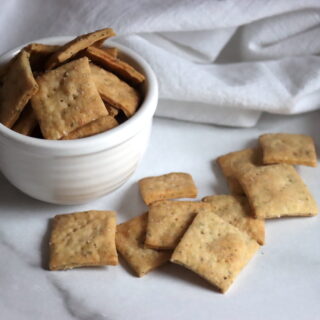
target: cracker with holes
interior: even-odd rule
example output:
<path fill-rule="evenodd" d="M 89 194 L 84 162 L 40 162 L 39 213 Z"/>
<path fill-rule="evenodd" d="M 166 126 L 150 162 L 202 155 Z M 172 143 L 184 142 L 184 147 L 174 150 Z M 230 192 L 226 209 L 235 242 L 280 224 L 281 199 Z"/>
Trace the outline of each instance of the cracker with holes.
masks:
<path fill-rule="evenodd" d="M 223 173 L 227 180 L 228 186 L 231 193 L 237 195 L 243 195 L 244 193 L 242 188 L 238 181 L 237 176 L 245 172 L 252 167 L 259 165 L 261 160 L 260 157 L 261 157 L 260 153 L 258 149 L 246 149 L 238 151 L 229 153 L 218 158 L 217 161 Z"/>
<path fill-rule="evenodd" d="M 201 202 L 185 201 L 171 201 L 165 200 L 161 201 L 155 202 L 149 206 L 148 223 L 145 244 L 147 247 L 157 249 L 174 249 L 189 226 L 197 214 L 203 211 L 209 210 L 212 208 L 209 204 Z"/>
<path fill-rule="evenodd" d="M 77 267 L 92 266 L 118 265 L 118 258 L 115 243 L 116 221 L 116 213 L 112 211 L 88 211 L 84 212 L 79 212 L 71 214 L 65 214 L 54 216 L 53 223 L 50 239 L 50 253 L 49 270 L 63 270 Z"/>
<path fill-rule="evenodd" d="M 104 132 L 118 126 L 118 122 L 117 121 L 114 117 L 107 115 L 91 122 L 73 131 L 66 136 L 63 137 L 62 140 L 66 140 L 77 139 L 91 136 L 100 133 Z"/>
<path fill-rule="evenodd" d="M 4 75 L 1 80 L 0 87 L 0 122 L 4 125 L 10 128 L 14 125 L 23 110 L 26 106 L 30 99 L 38 90 L 38 85 L 33 76 L 29 60 L 30 54 L 23 49 L 9 64 L 5 74 Z"/>
<path fill-rule="evenodd" d="M 60 139 L 75 130 L 101 117 L 108 115 L 108 112 L 99 94 L 92 78 L 88 58 L 84 57 L 70 62 L 56 69 L 50 71 L 37 78 L 39 86 L 39 91 L 32 97 L 31 101 L 43 135 L 47 139 Z"/>
<path fill-rule="evenodd" d="M 196 217 L 186 232 L 173 253 L 171 259 L 172 262 L 183 266 L 191 270 L 211 283 L 223 292 L 226 292 L 237 276 L 243 268 L 250 260 L 259 248 L 258 243 L 248 235 L 211 212 L 201 212 Z"/>
<path fill-rule="evenodd" d="M 245 232 L 254 239 L 261 245 L 263 245 L 265 240 L 265 225 L 264 220 L 254 218 L 250 207 L 247 198 L 243 196 L 221 195 L 216 195 L 212 196 L 207 196 L 201 200 L 211 205 L 211 211 L 227 222 L 231 224 L 241 230 Z"/>
<path fill-rule="evenodd" d="M 125 62 L 112 56 L 108 53 L 101 49 L 94 46 L 90 46 L 84 53 L 94 62 L 106 69 L 112 72 L 130 83 L 137 84 L 144 82 L 145 78 L 143 74 L 142 74 L 133 67 Z"/>
<path fill-rule="evenodd" d="M 284 216 L 312 216 L 316 215 L 318 211 L 316 203 L 303 181 L 296 171 L 291 165 L 285 164 L 277 164 L 250 169 L 246 174 L 241 176 L 239 180 L 248 198 L 250 205 L 253 210 L 255 217 L 262 219 L 277 218 Z"/>
<path fill-rule="evenodd" d="M 190 174 L 178 172 L 173 172 L 175 173 L 171 173 L 159 176 L 149 177 L 144 178 L 139 181 L 139 186 L 141 195 L 145 203 L 148 205 L 155 201 L 161 200 L 183 198 L 195 198 L 198 192 L 194 182 Z"/>
<path fill-rule="evenodd" d="M 129 117 L 135 113 L 140 101 L 140 97 L 138 91 L 130 86 L 125 82 L 121 80 L 113 74 L 93 64 L 90 64 L 91 73 L 95 84 L 103 100 L 121 110 Z"/>
<path fill-rule="evenodd" d="M 106 39 L 116 35 L 114 31 L 110 28 L 106 28 L 104 29 L 98 30 L 78 37 L 69 42 L 62 46 L 50 56 L 46 64 L 46 69 L 52 69 L 67 61 L 81 51 L 98 42 Z"/>
<path fill-rule="evenodd" d="M 170 258 L 171 252 L 158 251 L 144 247 L 144 243 L 148 217 L 146 213 L 117 226 L 116 241 L 117 250 L 126 261 L 136 274 L 140 277 L 144 276 L 145 274 L 166 263 Z"/>
<path fill-rule="evenodd" d="M 263 152 L 263 163 L 266 164 L 284 163 L 296 165 L 304 165 L 313 167 L 317 167 L 317 157 L 314 142 L 312 137 L 306 135 L 298 134 L 294 134 L 276 133 L 274 134 L 264 134 L 259 137 L 259 142 L 262 148 Z"/>
<path fill-rule="evenodd" d="M 30 136 L 33 131 L 38 123 L 35 115 L 30 103 L 24 109 L 21 114 L 19 118 L 16 122 L 12 128 L 12 130 L 24 135 L 28 135 Z"/>

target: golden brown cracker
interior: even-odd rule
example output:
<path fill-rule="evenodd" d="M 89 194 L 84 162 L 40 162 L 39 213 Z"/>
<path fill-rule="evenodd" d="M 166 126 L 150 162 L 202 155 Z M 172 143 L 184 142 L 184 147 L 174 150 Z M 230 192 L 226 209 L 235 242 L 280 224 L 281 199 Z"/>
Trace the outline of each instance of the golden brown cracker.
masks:
<path fill-rule="evenodd" d="M 6 72 L 1 79 L 0 88 L 0 122 L 7 127 L 11 128 L 17 120 L 30 99 L 38 90 L 38 85 L 33 76 L 29 60 L 30 53 L 22 50 L 14 59 L 10 64 L 10 61 Z"/>
<path fill-rule="evenodd" d="M 88 211 L 69 214 L 58 215 L 54 217 L 50 240 L 50 255 L 49 270 L 62 270 L 86 266 L 93 266 L 114 265 L 118 264 L 118 258 L 115 243 L 116 221 L 116 213 L 112 211 Z"/>
<path fill-rule="evenodd" d="M 247 196 L 252 209 L 256 217 L 261 219 L 278 218 L 284 216 L 311 216 L 316 215 L 318 211 L 316 203 L 303 181 L 296 171 L 291 165 L 283 164 L 272 165 L 253 168 L 239 178 L 239 180 Z"/>
<path fill-rule="evenodd" d="M 236 277 L 256 252 L 259 248 L 258 243 L 246 234 L 211 212 L 202 212 L 197 215 L 172 254 L 171 261 L 186 267 L 205 279 L 218 288 L 224 293 L 234 281 Z"/>
<path fill-rule="evenodd" d="M 145 245 L 150 248 L 159 249 L 174 249 L 189 226 L 196 215 L 200 212 L 211 209 L 210 205 L 202 202 L 184 201 L 169 201 L 165 200 L 163 201 L 159 201 L 152 203 L 149 207 L 148 221 Z"/>
<path fill-rule="evenodd" d="M 113 128 L 117 126 L 118 122 L 114 119 L 114 117 L 107 115 L 91 122 L 73 131 L 66 136 L 62 137 L 62 140 L 66 140 L 77 139 L 91 136 L 100 133 L 104 132 Z"/>
<path fill-rule="evenodd" d="M 259 137 L 259 141 L 263 151 L 263 163 L 266 164 L 284 163 L 296 165 L 304 165 L 313 167 L 317 167 L 317 157 L 314 142 L 312 137 L 306 135 L 298 134 L 294 134 L 277 133 L 273 134 L 264 134 Z"/>
<path fill-rule="evenodd" d="M 28 45 L 23 49 L 30 53 L 30 61 L 31 69 L 34 71 L 40 71 L 44 68 L 44 64 L 48 57 L 59 49 L 61 47 L 58 45 L 51 45 L 36 43 L 32 43 Z"/>
<path fill-rule="evenodd" d="M 91 74 L 99 93 L 103 100 L 116 107 L 122 110 L 128 117 L 134 114 L 139 104 L 140 98 L 138 91 L 130 86 L 125 82 L 121 80 L 113 74 L 93 64 L 90 64 Z"/>
<path fill-rule="evenodd" d="M 92 46 L 94 46 L 98 48 L 100 48 L 104 50 L 110 54 L 112 53 L 112 50 L 111 51 L 107 50 L 104 49 L 110 49 L 108 48 L 110 47 L 102 47 L 106 39 L 102 39 L 98 41 L 97 41 L 92 44 Z M 115 48 L 110 48 L 111 49 L 117 49 Z"/>
<path fill-rule="evenodd" d="M 170 258 L 171 252 L 163 252 L 145 248 L 144 243 L 148 218 L 146 213 L 117 226 L 116 241 L 117 250 L 123 257 L 138 276 L 141 277 L 152 270 L 166 263 Z"/>
<path fill-rule="evenodd" d="M 139 186 L 141 195 L 145 203 L 148 205 L 155 201 L 168 199 L 185 198 L 195 198 L 198 192 L 191 175 L 186 173 L 176 172 L 159 176 L 149 177 L 144 178 L 139 181 Z"/>
<path fill-rule="evenodd" d="M 145 76 L 135 69 L 130 65 L 123 61 L 114 57 L 107 53 L 103 50 L 94 46 L 90 46 L 84 53 L 94 62 L 106 69 L 114 73 L 121 78 L 131 83 L 138 84 L 142 83 L 145 79 Z"/>
<path fill-rule="evenodd" d="M 85 57 L 70 62 L 56 69 L 52 70 L 37 78 L 39 86 L 39 91 L 33 96 L 31 101 L 43 135 L 47 139 L 60 139 L 80 127 L 99 118 L 107 115 L 108 113 L 98 92 L 91 75 L 88 59 Z"/>
<path fill-rule="evenodd" d="M 12 128 L 12 130 L 13 130 L 21 134 L 30 136 L 34 130 L 37 124 L 38 123 L 35 115 L 30 103 L 24 109 L 21 114 L 19 118 L 16 122 Z"/>
<path fill-rule="evenodd" d="M 115 58 L 117 58 L 118 54 L 118 48 L 112 47 L 102 47 L 101 49 L 103 50 L 110 55 Z"/>
<path fill-rule="evenodd" d="M 46 64 L 47 69 L 52 69 L 65 62 L 82 50 L 87 48 L 98 41 L 103 40 L 116 35 L 113 30 L 114 29 L 108 28 L 98 30 L 84 35 L 80 35 L 71 41 L 60 47 L 60 49 L 53 53 L 49 58 Z"/>
<path fill-rule="evenodd" d="M 264 220 L 254 218 L 250 207 L 247 198 L 243 196 L 221 195 L 214 195 L 205 197 L 201 200 L 211 205 L 212 212 L 216 214 L 221 218 L 239 229 L 245 232 L 254 239 L 261 245 L 263 245 L 265 240 L 265 225 Z"/>
<path fill-rule="evenodd" d="M 112 105 L 105 101 L 104 102 L 105 106 L 110 116 L 115 117 L 119 114 L 119 109 L 118 109 Z"/>
<path fill-rule="evenodd" d="M 223 173 L 227 180 L 228 186 L 231 193 L 237 195 L 244 195 L 242 188 L 237 179 L 237 176 L 245 172 L 252 167 L 259 165 L 261 161 L 260 149 L 245 149 L 238 151 L 229 153 L 218 158 L 217 161 Z"/>

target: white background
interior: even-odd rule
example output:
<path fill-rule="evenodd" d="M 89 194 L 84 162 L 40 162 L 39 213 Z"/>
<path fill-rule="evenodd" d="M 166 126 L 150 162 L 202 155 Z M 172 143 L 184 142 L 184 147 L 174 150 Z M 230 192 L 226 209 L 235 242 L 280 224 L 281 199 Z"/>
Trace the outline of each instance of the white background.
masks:
<path fill-rule="evenodd" d="M 0 175 L 0 320 L 67 320 L 71 319 L 90 320 L 200 320 L 204 319 L 235 320 L 317 320 L 320 316 L 320 218 L 288 218 L 266 222 L 266 243 L 242 272 L 224 296 L 192 272 L 170 263 L 142 278 L 136 278 L 125 265 L 101 268 L 84 268 L 61 272 L 47 272 L 49 221 L 57 214 L 90 209 L 117 210 L 119 223 L 142 213 L 146 208 L 140 198 L 137 183 L 140 178 L 175 171 L 184 171 L 192 174 L 200 191 L 199 199 L 206 195 L 228 193 L 225 181 L 214 161 L 220 155 L 255 145 L 260 134 L 271 132 L 293 132 L 313 135 L 320 153 L 320 113 L 317 111 L 297 116 L 263 115 L 256 127 L 249 129 L 238 129 L 155 118 L 150 146 L 139 168 L 127 183 L 114 193 L 82 206 L 56 206 L 34 200 L 16 190 Z M 297 113 L 319 108 L 320 94 L 320 42 L 319 32 L 320 12 L 318 0 L 267 1 L 251 0 L 236 1 L 182 0 L 131 0 L 89 0 L 1 0 L 0 19 L 0 53 L 24 43 L 48 36 L 75 35 L 108 26 L 113 26 L 119 35 L 117 40 L 138 52 L 151 64 L 159 79 L 161 100 L 157 111 L 158 115 L 192 121 L 253 127 L 264 110 L 276 113 Z M 298 170 L 320 204 L 319 169 L 300 166 Z"/>
<path fill-rule="evenodd" d="M 118 221 L 122 222 L 144 212 L 146 208 L 140 198 L 136 181 L 142 177 L 176 171 L 184 171 L 192 174 L 200 191 L 199 199 L 206 195 L 227 193 L 226 183 L 214 161 L 219 155 L 256 145 L 259 134 L 270 132 L 293 132 L 313 135 L 319 150 L 320 112 L 291 117 L 264 115 L 256 128 L 248 129 L 235 129 L 161 119 L 155 119 L 150 145 L 140 167 L 127 183 L 114 193 L 82 206 L 60 206 L 47 204 L 32 199 L 18 191 L 0 175 L 0 320 L 38 319 L 129 320 L 177 319 L 181 320 L 208 319 L 243 319 L 247 320 L 278 319 L 318 319 L 320 312 L 320 216 L 309 218 L 287 218 L 266 222 L 266 243 L 242 272 L 226 294 L 220 294 L 210 285 L 193 273 L 171 263 L 141 278 L 135 277 L 125 264 L 114 267 L 87 268 L 53 272 L 47 271 L 48 221 L 57 214 L 89 209 L 114 210 L 118 211 Z M 319 176 L 320 168 L 301 167 L 297 169 L 320 204 Z"/>

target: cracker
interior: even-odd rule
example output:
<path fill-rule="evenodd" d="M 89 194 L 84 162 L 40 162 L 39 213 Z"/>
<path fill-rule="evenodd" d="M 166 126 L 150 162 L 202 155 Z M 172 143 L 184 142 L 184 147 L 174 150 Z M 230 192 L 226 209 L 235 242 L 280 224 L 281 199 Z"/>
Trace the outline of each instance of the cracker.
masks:
<path fill-rule="evenodd" d="M 112 28 L 107 28 L 99 30 L 83 35 L 81 35 L 71 41 L 60 47 L 61 48 L 50 56 L 46 64 L 47 69 L 52 69 L 65 62 L 82 50 L 84 50 L 98 41 L 103 40 L 116 35 Z"/>
<path fill-rule="evenodd" d="M 73 131 L 66 136 L 65 136 L 61 139 L 64 140 L 77 139 L 91 136 L 111 129 L 117 126 L 118 122 L 111 116 L 107 115 L 91 122 Z"/>
<path fill-rule="evenodd" d="M 315 201 L 301 178 L 296 171 L 291 165 L 283 164 L 277 164 L 252 169 L 241 176 L 239 180 L 246 194 L 256 217 L 261 219 L 276 218 L 284 216 L 312 216 L 317 214 L 318 209 Z"/>
<path fill-rule="evenodd" d="M 116 107 L 122 110 L 128 117 L 132 116 L 135 112 L 139 104 L 140 99 L 139 94 L 136 90 L 123 81 L 113 74 L 93 64 L 90 64 L 91 74 L 99 93 L 103 100 Z"/>
<path fill-rule="evenodd" d="M 171 260 L 174 263 L 180 264 L 196 273 L 224 292 L 229 288 L 239 273 L 257 251 L 259 247 L 258 243 L 246 234 L 214 214 L 209 212 L 201 212 L 196 217 L 178 245 L 174 251 Z"/>
<path fill-rule="evenodd" d="M 304 165 L 313 167 L 317 167 L 317 157 L 314 142 L 312 137 L 306 135 L 298 134 L 293 134 L 278 133 L 274 134 L 264 134 L 259 137 L 259 141 L 263 151 L 263 163 L 265 164 L 284 163 L 296 165 Z"/>
<path fill-rule="evenodd" d="M 252 167 L 259 165 L 261 161 L 260 157 L 261 157 L 260 153 L 258 149 L 245 149 L 238 151 L 229 153 L 218 158 L 217 161 L 223 173 L 227 180 L 228 186 L 231 193 L 237 195 L 243 195 L 244 193 L 241 186 L 238 181 L 237 176 L 242 173 L 247 171 Z"/>
<path fill-rule="evenodd" d="M 166 263 L 170 258 L 172 252 L 158 251 L 151 249 L 145 248 L 144 243 L 148 217 L 146 213 L 117 226 L 116 241 L 117 250 L 123 257 L 138 276 L 141 277 L 152 270 Z"/>
<path fill-rule="evenodd" d="M 211 205 L 212 212 L 216 214 L 221 218 L 239 229 L 245 232 L 254 239 L 261 245 L 263 245 L 265 240 L 265 225 L 264 220 L 259 219 L 255 219 L 252 214 L 252 211 L 249 205 L 247 198 L 243 196 L 221 195 L 216 195 L 212 196 L 207 196 L 201 200 Z"/>
<path fill-rule="evenodd" d="M 108 48 L 106 48 L 102 47 L 106 39 L 102 39 L 98 41 L 97 41 L 91 45 L 93 46 L 104 49 L 110 49 Z M 109 54 L 113 51 L 109 52 L 109 50 L 104 50 L 107 51 Z M 112 49 L 117 49 L 115 48 L 110 48 Z"/>
<path fill-rule="evenodd" d="M 44 65 L 45 62 L 50 55 L 57 51 L 60 47 L 59 45 L 49 45 L 37 43 L 32 43 L 28 45 L 23 49 L 30 53 L 30 64 L 33 71 L 35 70 L 38 71 L 43 69 Z"/>
<path fill-rule="evenodd" d="M 205 210 L 209 210 L 211 207 L 210 205 L 202 202 L 182 201 L 169 201 L 166 200 L 153 203 L 149 207 L 148 221 L 145 245 L 150 248 L 159 249 L 174 249 L 189 226 L 197 214 Z"/>
<path fill-rule="evenodd" d="M 36 117 L 30 104 L 28 104 L 24 109 L 21 114 L 19 118 L 16 122 L 12 128 L 12 130 L 13 130 L 21 134 L 30 136 L 38 123 Z"/>
<path fill-rule="evenodd" d="M 7 127 L 11 128 L 17 120 L 30 99 L 38 90 L 38 86 L 33 76 L 29 60 L 30 53 L 22 50 L 14 59 L 9 65 L 4 76 L 2 77 L 0 85 L 0 122 Z"/>
<path fill-rule="evenodd" d="M 112 47 L 102 47 L 101 49 L 103 50 L 110 55 L 115 58 L 117 58 L 118 54 L 118 48 Z"/>
<path fill-rule="evenodd" d="M 94 46 L 90 46 L 84 53 L 94 62 L 109 70 L 130 83 L 137 84 L 143 83 L 145 79 L 144 75 L 139 72 L 130 65 L 123 61 L 114 57 L 107 53 L 102 49 L 98 48 Z"/>
<path fill-rule="evenodd" d="M 110 116 L 115 117 L 119 114 L 119 109 L 118 109 L 112 105 L 105 101 L 104 102 L 105 106 Z"/>
<path fill-rule="evenodd" d="M 181 173 L 171 173 L 159 176 L 151 177 L 144 178 L 139 181 L 139 186 L 141 195 L 145 203 L 148 205 L 155 201 L 160 200 L 182 198 L 195 198 L 198 192 L 191 175 L 185 173 Z"/>
<path fill-rule="evenodd" d="M 39 89 L 38 93 L 32 97 L 32 105 L 40 125 L 43 136 L 47 139 L 59 139 L 80 127 L 99 118 L 108 114 L 102 100 L 92 79 L 88 59 L 85 57 L 70 62 L 56 69 L 52 70 L 37 78 Z"/>
<path fill-rule="evenodd" d="M 75 267 L 92 266 L 114 265 L 118 264 L 118 258 L 115 245 L 116 219 L 116 213 L 112 211 L 88 211 L 69 214 L 58 215 L 54 217 L 50 240 L 50 255 L 49 270 L 61 270 L 70 269 Z"/>

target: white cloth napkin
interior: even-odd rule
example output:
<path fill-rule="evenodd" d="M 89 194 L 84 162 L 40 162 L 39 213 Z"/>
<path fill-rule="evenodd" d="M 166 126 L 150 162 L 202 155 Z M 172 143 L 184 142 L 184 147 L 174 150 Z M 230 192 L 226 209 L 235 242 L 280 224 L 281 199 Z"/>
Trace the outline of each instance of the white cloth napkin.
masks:
<path fill-rule="evenodd" d="M 320 107 L 320 50 L 320 0 L 269 0 L 206 0 L 162 0 L 158 1 L 138 0 L 89 0 L 2 0 L 0 15 L 0 51 L 3 52 L 23 43 L 44 37 L 62 35 L 75 35 L 108 26 L 114 27 L 118 34 L 117 41 L 131 48 L 140 54 L 149 62 L 156 73 L 160 86 L 160 100 L 156 115 L 191 121 L 243 127 L 254 126 L 263 111 L 282 114 L 292 114 L 306 112 Z"/>

